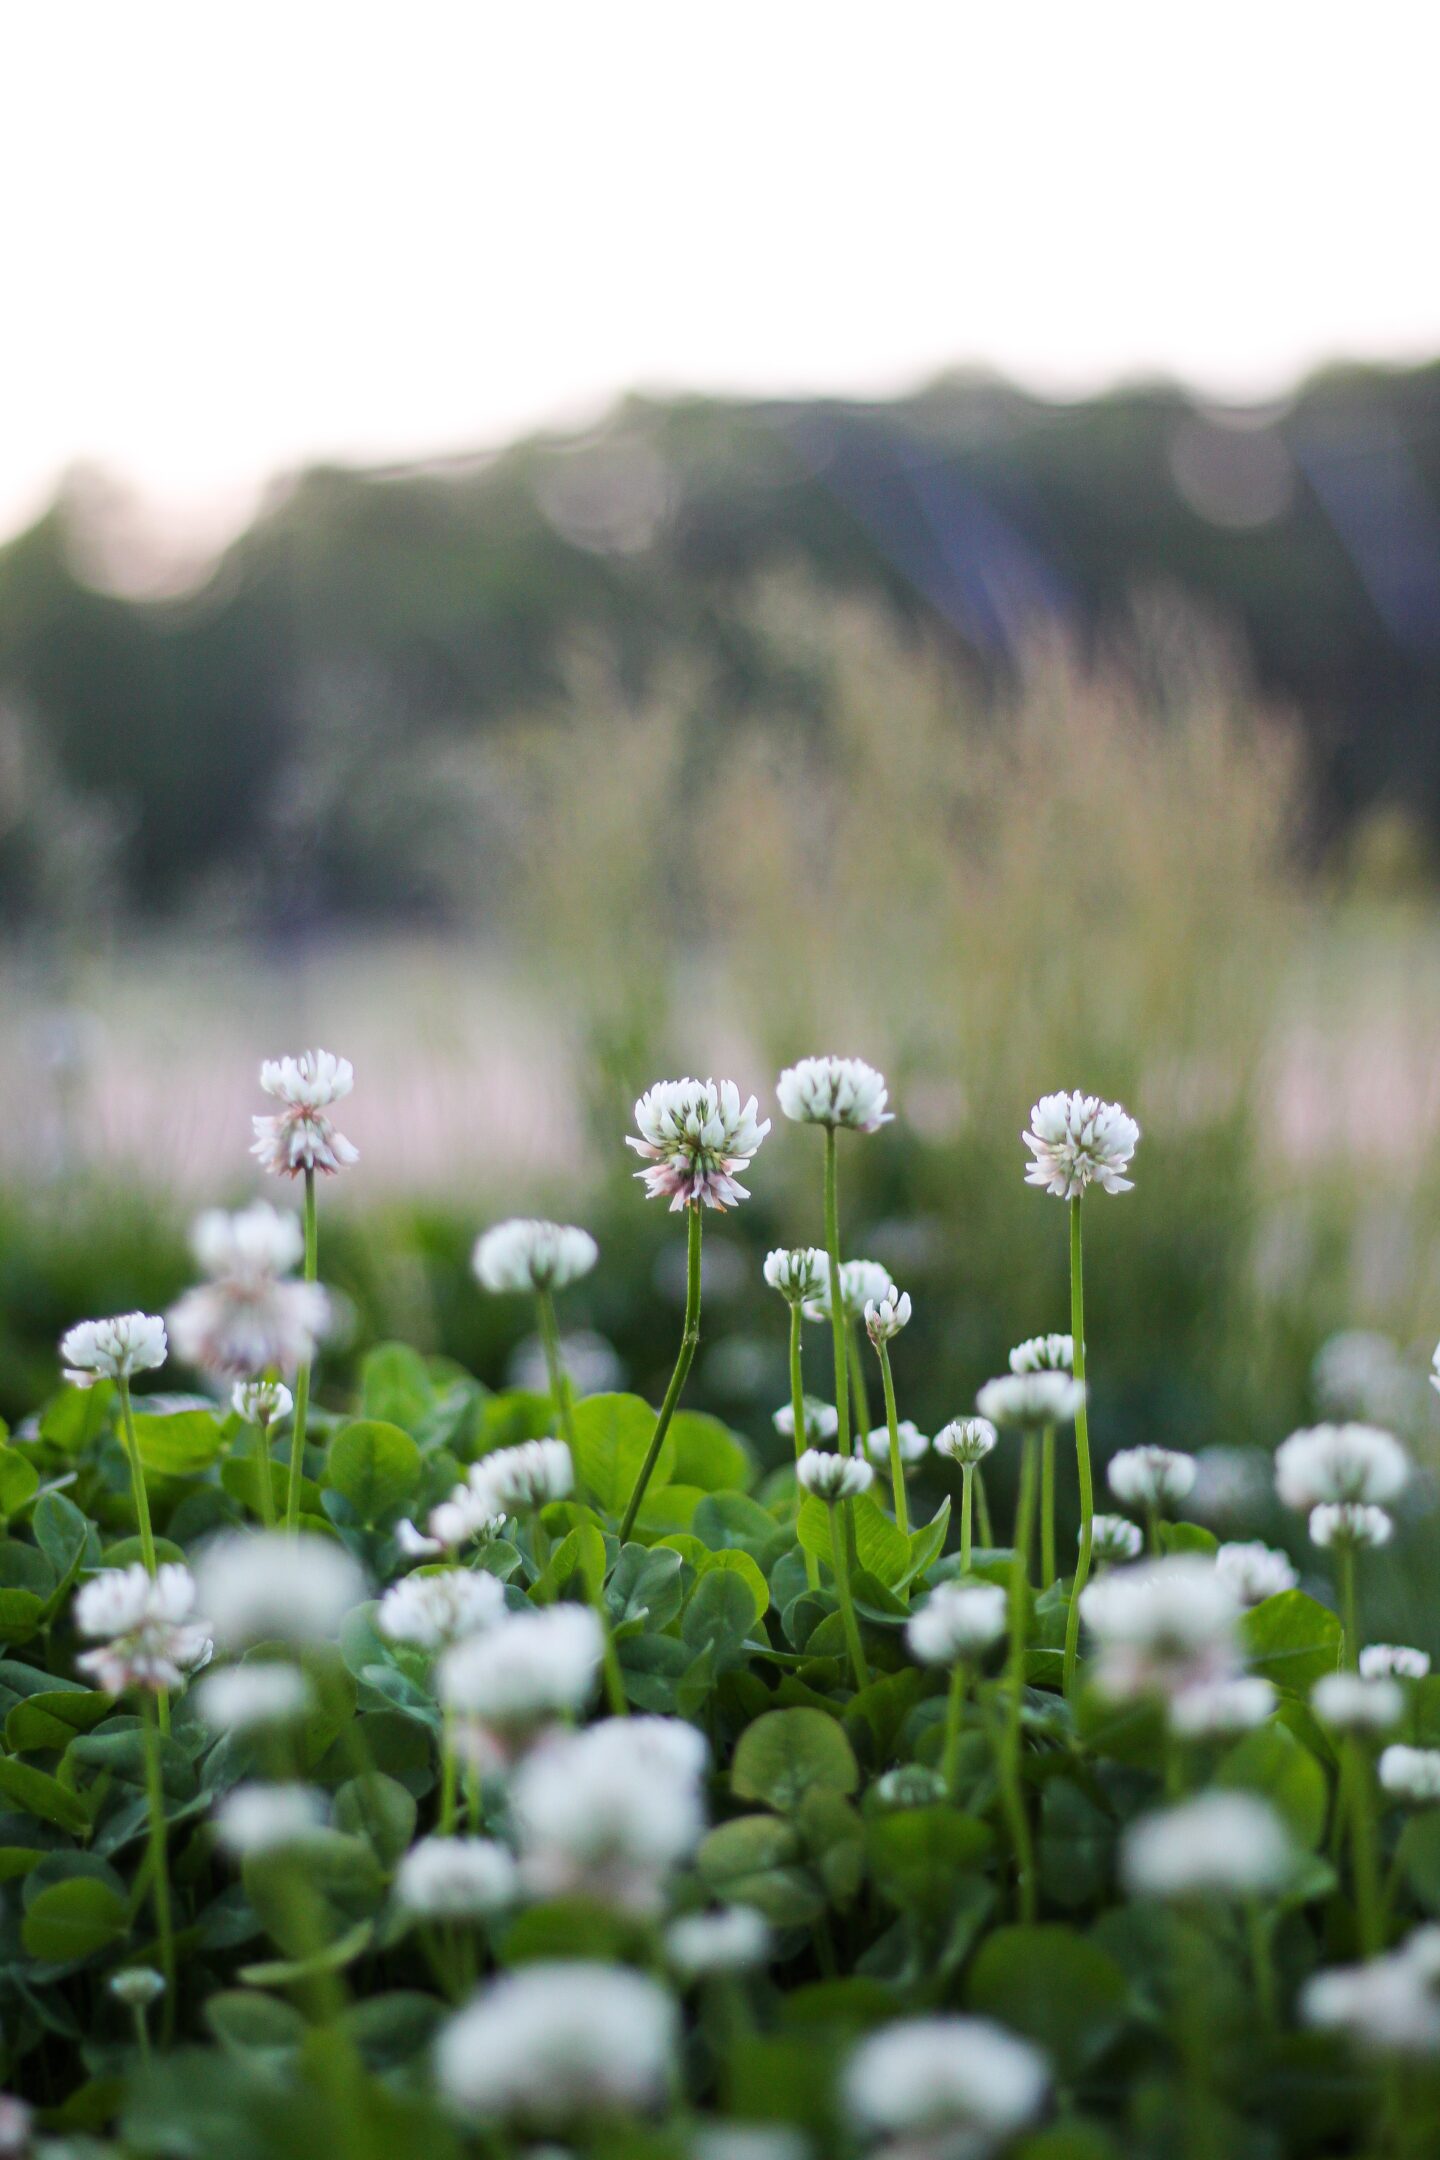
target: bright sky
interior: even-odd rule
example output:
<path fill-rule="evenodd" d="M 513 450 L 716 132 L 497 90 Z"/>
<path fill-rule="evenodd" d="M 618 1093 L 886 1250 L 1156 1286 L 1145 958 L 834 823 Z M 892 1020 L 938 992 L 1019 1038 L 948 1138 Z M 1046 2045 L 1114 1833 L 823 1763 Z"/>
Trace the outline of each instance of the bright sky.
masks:
<path fill-rule="evenodd" d="M 1440 352 L 1433 110 L 1440 14 L 1430 0 L 996 0 L 575 0 L 15 0 L 0 13 L 0 178 L 5 214 L 3 369 L 10 423 L 0 440 L 0 534 L 32 516 L 72 460 L 99 461 L 197 531 L 238 521 L 266 475 L 318 456 L 364 461 L 486 446 L 538 424 L 584 420 L 626 386 L 888 394 L 953 363 L 984 362 L 1069 394 L 1142 371 L 1177 373 L 1218 394 L 1265 395 L 1329 355 L 1412 358 Z"/>

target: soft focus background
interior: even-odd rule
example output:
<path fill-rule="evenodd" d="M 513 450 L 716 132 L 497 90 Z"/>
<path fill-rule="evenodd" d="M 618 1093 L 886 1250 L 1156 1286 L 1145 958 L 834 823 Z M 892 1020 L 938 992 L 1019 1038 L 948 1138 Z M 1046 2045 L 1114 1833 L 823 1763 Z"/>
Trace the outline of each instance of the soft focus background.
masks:
<path fill-rule="evenodd" d="M 595 1227 L 605 1262 L 566 1308 L 596 1379 L 655 1389 L 672 1352 L 683 1276 L 678 1232 L 629 1179 L 628 1106 L 659 1075 L 730 1073 L 770 1111 L 780 1063 L 833 1047 L 883 1066 L 899 1122 L 843 1151 L 847 1245 L 890 1263 L 918 1310 L 895 1356 L 903 1409 L 929 1428 L 963 1408 L 1019 1335 L 1066 1324 L 1063 1212 L 1022 1184 L 1021 1127 L 1038 1092 L 1075 1084 L 1123 1099 L 1145 1128 L 1134 1195 L 1090 1210 L 1093 1356 L 1101 1441 L 1267 1447 L 1321 1404 L 1385 1417 L 1433 1455 L 1440 1417 L 1423 1377 L 1440 1325 L 1440 307 L 1434 288 L 1429 94 L 1440 38 L 1430 9 L 1301 7 L 971 11 L 948 6 L 538 10 L 502 27 L 472 8 L 17 10 L 0 29 L 0 153 L 14 225 L 0 492 L 0 1074 L 0 1410 L 14 1417 L 54 1384 L 54 1337 L 78 1315 L 166 1303 L 186 1280 L 185 1225 L 200 1202 L 244 1199 L 258 1059 L 317 1042 L 353 1058 L 359 1168 L 324 1191 L 324 1272 L 350 1300 L 328 1385 L 367 1342 L 398 1332 L 497 1381 L 526 1365 L 527 1313 L 477 1293 L 465 1267 L 474 1232 L 502 1212 L 554 1211 Z M 782 1311 L 758 1286 L 762 1251 L 819 1234 L 819 1142 L 780 1121 L 753 1169 L 754 1201 L 711 1234 L 696 1398 L 760 1436 L 784 1390 Z"/>

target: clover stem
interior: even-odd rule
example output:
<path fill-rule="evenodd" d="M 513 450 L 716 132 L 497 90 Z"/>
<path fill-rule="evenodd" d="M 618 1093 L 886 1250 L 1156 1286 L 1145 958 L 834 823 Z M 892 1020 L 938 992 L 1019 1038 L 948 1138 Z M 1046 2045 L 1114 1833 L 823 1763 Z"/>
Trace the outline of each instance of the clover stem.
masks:
<path fill-rule="evenodd" d="M 846 1550 L 846 1537 L 839 1520 L 841 1509 L 839 1503 L 828 1501 L 833 1568 L 844 1633 L 858 1691 L 869 1685 L 869 1672 L 852 1598 Z"/>
<path fill-rule="evenodd" d="M 1355 1550 L 1352 1544 L 1347 1540 L 1337 1546 L 1337 1566 L 1343 1627 L 1342 1662 L 1349 1670 L 1358 1669 L 1359 1640 Z"/>
<path fill-rule="evenodd" d="M 889 1446 L 892 1490 L 896 1523 L 903 1534 L 910 1535 L 905 1486 L 904 1469 L 901 1457 L 895 1396 L 887 1345 L 882 1341 L 877 1344 L 884 1394 Z"/>
<path fill-rule="evenodd" d="M 952 1669 L 947 1693 L 942 1770 L 948 1795 L 953 1803 L 957 1799 L 959 1747 L 968 1674 L 965 1662 L 961 1658 Z"/>
<path fill-rule="evenodd" d="M 285 1521 L 286 1532 L 294 1533 L 298 1526 L 299 1510 L 311 1376 L 311 1359 L 306 1359 L 299 1367 L 296 1377 Z M 311 1284 L 317 1280 L 318 1258 L 318 1233 L 314 1165 L 308 1163 L 305 1169 L 303 1280 Z"/>
<path fill-rule="evenodd" d="M 846 1333 L 850 1397 L 853 1407 L 851 1422 L 855 1433 L 863 1439 L 870 1429 L 870 1408 L 863 1356 L 857 1329 L 847 1316 Z"/>
<path fill-rule="evenodd" d="M 687 1378 L 699 1337 L 701 1302 L 701 1203 L 693 1200 L 687 1206 L 688 1226 L 687 1249 L 687 1290 L 684 1329 L 677 1362 L 659 1412 L 654 1433 L 624 1512 L 619 1534 L 622 1547 L 629 1538 Z"/>
<path fill-rule="evenodd" d="M 1033 1540 L 1037 1476 L 1036 1435 L 1027 1429 L 1022 1433 L 1020 1477 L 1008 1587 L 1009 1648 L 1005 1678 L 1005 1703 L 1002 1749 L 1002 1781 L 1016 1852 L 1020 1916 L 1023 1924 L 1034 1920 L 1036 1905 L 1033 1852 L 1021 1778 L 1021 1724 L 1029 1595 L 1028 1558 Z"/>
<path fill-rule="evenodd" d="M 834 1366 L 835 1406 L 837 1417 L 837 1443 L 840 1454 L 848 1457 L 851 1453 L 848 1383 L 848 1340 L 841 1270 L 838 1217 L 837 1170 L 837 1130 L 832 1124 L 824 1127 L 824 1210 L 826 1243 L 830 1275 L 830 1297 Z"/>
<path fill-rule="evenodd" d="M 802 1316 L 800 1300 L 790 1304 L 789 1367 L 795 1454 L 797 1463 L 806 1446 L 805 1433 L 802 1349 Z M 803 1548 L 807 1585 L 812 1591 L 819 1587 L 819 1570 L 817 1558 L 808 1548 Z"/>
<path fill-rule="evenodd" d="M 1056 1578 L 1056 1552 L 1055 1433 L 1053 1427 L 1047 1426 L 1042 1430 L 1041 1445 L 1040 1574 L 1041 1588 L 1049 1588 Z"/>
<path fill-rule="evenodd" d="M 117 1378 L 123 1433 L 130 1471 L 142 1556 L 147 1573 L 153 1580 L 158 1570 L 144 1470 L 135 1429 L 128 1376 L 122 1372 Z"/>
<path fill-rule="evenodd" d="M 994 1547 L 994 1536 L 983 1469 L 976 1464 L 974 1481 L 976 1509 L 976 1525 L 982 1546 L 989 1549 Z"/>
<path fill-rule="evenodd" d="M 458 1762 L 455 1748 L 454 1713 L 447 1707 L 443 1715 L 441 1742 L 441 1786 L 438 1821 L 438 1835 L 449 1836 L 454 1833 L 456 1822 L 458 1787 Z"/>
<path fill-rule="evenodd" d="M 147 1691 L 142 1699 L 142 1725 L 154 1915 L 161 1953 L 161 1968 L 166 1984 L 166 2029 L 173 2018 L 176 1974 L 167 1857 L 167 1844 L 161 1740 L 157 1708 Z"/>
<path fill-rule="evenodd" d="M 575 1438 L 571 1389 L 561 1353 L 559 1334 L 552 1291 L 548 1287 L 537 1288 L 536 1299 L 538 1329 L 544 1353 L 550 1393 L 562 1436 L 574 1454 Z"/>
<path fill-rule="evenodd" d="M 1073 1699 L 1078 1653 L 1081 1597 L 1090 1572 L 1093 1541 L 1093 1486 L 1088 1428 L 1088 1400 L 1083 1392 L 1074 1415 L 1081 1519 L 1078 1556 L 1067 1619 L 1062 1681 L 1067 1699 Z M 1086 1377 L 1083 1283 L 1082 1196 L 1077 1192 L 1070 1201 L 1070 1272 L 1074 1378 L 1084 1389 Z"/>
<path fill-rule="evenodd" d="M 1344 1741 L 1343 1768 L 1349 1792 L 1348 1816 L 1350 1835 L 1352 1880 L 1355 1900 L 1358 1941 L 1363 1959 L 1377 1956 L 1382 1947 L 1381 1907 L 1369 1765 L 1362 1743 L 1353 1734 Z"/>
<path fill-rule="evenodd" d="M 969 1574 L 972 1562 L 972 1507 L 976 1465 L 967 1462 L 961 1465 L 962 1482 L 960 1566 L 962 1574 Z"/>

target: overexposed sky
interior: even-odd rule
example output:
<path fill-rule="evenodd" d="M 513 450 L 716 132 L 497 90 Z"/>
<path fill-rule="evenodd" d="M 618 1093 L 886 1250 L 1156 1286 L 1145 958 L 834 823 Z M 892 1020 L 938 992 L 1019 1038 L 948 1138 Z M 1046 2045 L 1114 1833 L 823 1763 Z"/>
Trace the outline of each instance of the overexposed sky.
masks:
<path fill-rule="evenodd" d="M 954 363 L 984 362 L 1065 394 L 1160 370 L 1222 395 L 1267 395 L 1327 356 L 1415 358 L 1440 351 L 1433 104 L 1440 40 L 1435 0 L 1091 0 L 727 0 L 612 0 L 609 6 L 529 0 L 14 0 L 0 11 L 0 172 L 4 217 L 0 535 L 32 516 L 72 461 L 98 461 L 196 531 L 239 521 L 266 475 L 318 456 L 365 461 L 482 447 L 539 424 L 584 420 L 625 387 L 886 394 Z"/>

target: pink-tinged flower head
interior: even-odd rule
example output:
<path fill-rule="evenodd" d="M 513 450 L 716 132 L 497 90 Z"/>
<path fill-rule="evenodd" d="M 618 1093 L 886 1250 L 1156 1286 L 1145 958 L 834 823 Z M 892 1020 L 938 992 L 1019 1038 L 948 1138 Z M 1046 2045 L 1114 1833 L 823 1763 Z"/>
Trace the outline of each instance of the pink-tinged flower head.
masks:
<path fill-rule="evenodd" d="M 192 1248 L 210 1280 L 188 1291 L 167 1314 L 175 1356 L 217 1379 L 248 1380 L 273 1369 L 292 1374 L 312 1360 L 330 1315 L 325 1290 L 289 1276 L 304 1247 L 298 1219 L 259 1202 L 235 1214 L 213 1209 L 199 1216 L 192 1234 Z"/>
<path fill-rule="evenodd" d="M 1026 1182 L 1069 1200 L 1082 1194 L 1092 1182 L 1111 1194 L 1130 1190 L 1133 1184 L 1123 1176 L 1141 1136 L 1138 1125 L 1121 1106 L 1075 1092 L 1046 1095 L 1032 1107 L 1030 1129 L 1022 1135 L 1035 1160 L 1026 1172 Z"/>
<path fill-rule="evenodd" d="M 757 1100 L 753 1095 L 743 1107 L 734 1082 L 688 1079 L 656 1083 L 634 1106 L 639 1137 L 627 1136 L 627 1144 L 653 1166 L 635 1174 L 645 1182 L 648 1197 L 668 1196 L 673 1212 L 692 1204 L 724 1209 L 750 1196 L 734 1175 L 746 1168 L 771 1128 L 769 1119 L 757 1122 Z"/>
<path fill-rule="evenodd" d="M 133 1687 L 159 1693 L 178 1689 L 185 1675 L 208 1661 L 212 1646 L 207 1631 L 192 1620 L 197 1586 L 189 1568 L 174 1563 L 161 1566 L 153 1580 L 139 1563 L 124 1569 L 105 1569 L 92 1576 L 77 1593 L 73 1614 L 78 1631 L 91 1638 L 107 1638 L 98 1649 L 81 1654 L 76 1663 L 108 1693 L 118 1695 Z"/>
<path fill-rule="evenodd" d="M 250 1152 L 273 1174 L 295 1176 L 306 1170 L 331 1173 L 358 1160 L 358 1149 L 335 1128 L 327 1113 L 329 1106 L 349 1094 L 354 1084 L 352 1063 L 321 1049 L 262 1063 L 260 1079 L 262 1090 L 285 1105 L 279 1113 L 253 1117 L 255 1138 Z"/>

